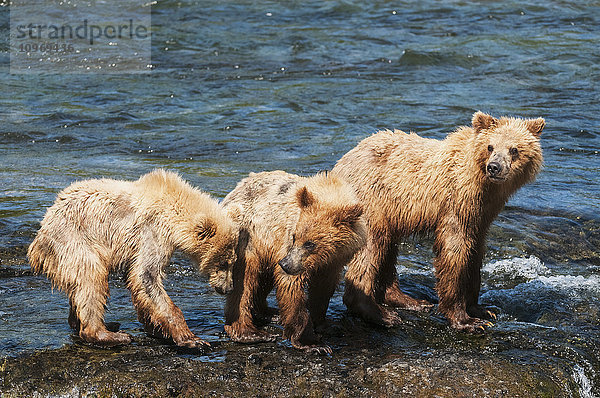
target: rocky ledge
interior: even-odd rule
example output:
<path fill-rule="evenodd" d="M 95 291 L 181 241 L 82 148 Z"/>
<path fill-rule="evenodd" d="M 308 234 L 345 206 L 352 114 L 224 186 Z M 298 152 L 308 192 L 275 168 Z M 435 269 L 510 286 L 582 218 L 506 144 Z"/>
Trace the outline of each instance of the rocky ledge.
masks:
<path fill-rule="evenodd" d="M 574 382 L 572 361 L 562 355 L 554 355 L 550 346 L 546 348 L 514 331 L 496 331 L 485 336 L 468 336 L 452 332 L 441 322 L 432 321 L 424 316 L 409 315 L 407 325 L 394 330 L 374 329 L 353 318 L 343 317 L 334 327 L 335 333 L 324 338 L 335 348 L 332 356 L 319 356 L 295 351 L 284 342 L 255 345 L 234 344 L 221 337 L 206 352 L 185 350 L 141 335 L 136 336 L 133 344 L 125 347 L 106 349 L 86 345 L 74 338 L 74 342 L 59 349 L 38 351 L 17 357 L 0 359 L 0 382 L 2 397 L 56 396 L 133 397 L 262 396 L 333 396 L 490 397 L 546 397 L 579 396 L 580 387 Z"/>

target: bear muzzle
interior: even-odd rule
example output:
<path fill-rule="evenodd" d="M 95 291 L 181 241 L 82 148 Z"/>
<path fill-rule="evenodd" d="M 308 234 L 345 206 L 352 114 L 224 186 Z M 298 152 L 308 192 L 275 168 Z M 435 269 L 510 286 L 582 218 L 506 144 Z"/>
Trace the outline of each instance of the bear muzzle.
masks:
<path fill-rule="evenodd" d="M 225 287 L 221 286 L 214 286 L 214 288 L 217 293 L 222 295 L 226 295 L 232 292 L 233 290 L 233 286 L 229 286 Z"/>
<path fill-rule="evenodd" d="M 279 266 L 288 274 L 293 275 L 297 275 L 303 270 L 301 258 L 302 257 L 296 248 L 292 248 L 288 253 L 283 259 L 278 262 Z"/>
<path fill-rule="evenodd" d="M 214 289 L 218 293 L 223 295 L 227 295 L 233 291 L 233 276 L 231 271 L 217 271 L 211 275 L 209 283 Z"/>
<path fill-rule="evenodd" d="M 506 180 L 508 172 L 507 168 L 499 162 L 495 161 L 492 161 L 487 164 L 486 169 L 486 173 L 489 179 L 494 182 L 501 182 Z"/>

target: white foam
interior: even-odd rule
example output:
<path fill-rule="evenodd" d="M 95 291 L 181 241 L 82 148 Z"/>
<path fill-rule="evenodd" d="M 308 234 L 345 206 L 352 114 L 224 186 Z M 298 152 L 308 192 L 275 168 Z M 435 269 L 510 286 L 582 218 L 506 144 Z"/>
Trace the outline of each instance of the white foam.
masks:
<path fill-rule="evenodd" d="M 575 297 L 581 297 L 590 294 L 595 296 L 600 294 L 600 276 L 596 275 L 556 275 L 547 267 L 543 263 L 540 259 L 534 256 L 524 258 L 516 258 L 506 259 L 490 262 L 483 267 L 483 271 L 488 273 L 492 279 L 505 281 L 510 280 L 516 280 L 520 283 L 505 291 L 521 292 L 519 293 L 542 290 L 552 290 Z M 493 294 L 494 287 L 488 293 Z"/>
<path fill-rule="evenodd" d="M 485 265 L 482 270 L 492 275 L 511 279 L 524 278 L 530 280 L 538 279 L 543 275 L 548 275 L 550 271 L 542 262 L 540 259 L 534 256 L 531 256 L 527 258 L 520 258 L 516 257 L 511 259 L 506 259 L 493 261 Z"/>
<path fill-rule="evenodd" d="M 591 380 L 587 376 L 583 367 L 578 364 L 576 364 L 573 370 L 573 378 L 578 386 L 579 390 L 580 397 L 585 398 L 596 398 L 597 396 L 593 394 L 592 389 L 593 386 Z"/>
<path fill-rule="evenodd" d="M 580 275 L 576 276 L 568 275 L 562 275 L 558 276 L 541 276 L 538 281 L 546 286 L 554 289 L 573 294 L 585 291 L 595 293 L 600 293 L 600 277 L 596 275 L 592 275 L 585 277 Z"/>

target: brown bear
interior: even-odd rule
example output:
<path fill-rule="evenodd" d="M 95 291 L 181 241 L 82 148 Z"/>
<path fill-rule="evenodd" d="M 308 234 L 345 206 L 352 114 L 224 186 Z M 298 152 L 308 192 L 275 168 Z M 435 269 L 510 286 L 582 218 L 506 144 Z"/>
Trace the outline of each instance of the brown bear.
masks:
<path fill-rule="evenodd" d="M 441 141 L 399 131 L 381 131 L 365 139 L 340 159 L 331 173 L 350 183 L 364 206 L 368 233 L 366 245 L 350 262 L 346 276 L 344 302 L 349 309 L 370 322 L 391 326 L 399 322 L 398 315 L 381 304 L 412 309 L 421 309 L 428 306 L 427 302 L 414 299 L 400 291 L 396 274 L 397 244 L 399 239 L 409 235 L 431 232 L 435 235 L 434 251 L 436 255 L 434 266 L 437 279 L 436 289 L 439 297 L 439 309 L 456 329 L 471 332 L 484 329 L 491 324 L 483 319 L 494 315 L 478 305 L 480 285 L 480 270 L 485 249 L 485 238 L 490 225 L 513 193 L 524 184 L 533 180 L 540 170 L 543 162 L 540 137 L 546 122 L 541 118 L 530 120 L 503 117 L 498 119 L 478 111 L 472 118 L 472 127 L 460 127 Z"/>
<path fill-rule="evenodd" d="M 330 298 L 333 294 L 341 276 L 342 269 L 364 243 L 366 234 L 364 223 L 361 217 L 362 209 L 350 187 L 339 179 L 323 173 L 310 177 L 302 177 L 279 171 L 272 172 L 252 173 L 238 184 L 234 190 L 225 197 L 223 204 L 226 208 L 233 205 L 241 205 L 240 238 L 237 262 L 234 267 L 234 291 L 227 297 L 225 330 L 234 341 L 249 343 L 274 340 L 275 336 L 257 328 L 255 321 L 268 316 L 266 297 L 275 285 L 280 312 L 279 319 L 284 328 L 284 338 L 289 338 L 294 348 L 321 353 L 330 353 L 330 347 L 319 345 L 313 326 L 323 326 Z"/>
<path fill-rule="evenodd" d="M 67 294 L 70 304 L 69 324 L 86 341 L 107 346 L 130 343 L 131 339 L 126 333 L 109 331 L 104 322 L 105 305 L 109 294 L 108 279 L 110 271 L 124 271 L 139 319 L 150 334 L 172 340 L 176 345 L 192 347 L 209 344 L 194 335 L 189 329 L 181 311 L 170 299 L 162 286 L 163 268 L 167 265 L 174 250 L 179 249 L 197 262 L 200 270 L 210 276 L 210 284 L 221 294 L 229 293 L 233 286 L 232 267 L 235 261 L 238 231 L 233 221 L 214 199 L 185 182 L 176 174 L 158 169 L 133 182 L 107 179 L 88 180 L 74 183 L 59 193 L 55 202 L 47 211 L 36 237 L 28 249 L 28 256 L 32 269 L 37 273 L 45 273 L 52 283 Z M 234 217 L 239 209 L 231 208 Z"/>

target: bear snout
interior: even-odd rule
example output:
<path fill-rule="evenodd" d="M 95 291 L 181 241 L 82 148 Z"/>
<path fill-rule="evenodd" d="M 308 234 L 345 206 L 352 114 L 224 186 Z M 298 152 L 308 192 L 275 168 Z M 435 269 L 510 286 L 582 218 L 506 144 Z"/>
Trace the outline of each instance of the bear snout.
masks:
<path fill-rule="evenodd" d="M 300 260 L 299 256 L 294 256 L 294 251 L 292 250 L 281 260 L 279 261 L 279 265 L 286 273 L 291 275 L 295 275 L 301 272 L 302 268 L 302 263 Z"/>
<path fill-rule="evenodd" d="M 214 289 L 218 293 L 223 295 L 227 295 L 233 291 L 233 275 L 231 271 L 217 271 L 211 274 L 209 283 Z"/>
<path fill-rule="evenodd" d="M 488 177 L 492 180 L 502 180 L 506 179 L 504 174 L 506 174 L 504 168 L 501 163 L 494 161 L 493 161 L 489 163 L 488 164 L 486 168 Z"/>
<path fill-rule="evenodd" d="M 223 295 L 227 294 L 223 288 L 222 286 L 214 286 L 215 291 L 219 294 Z"/>
<path fill-rule="evenodd" d="M 233 292 L 233 285 L 228 285 L 224 287 L 222 286 L 214 286 L 216 292 L 223 295 L 226 295 L 232 292 Z"/>

